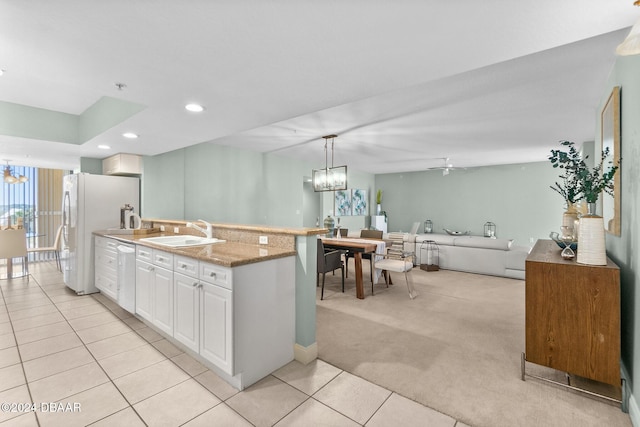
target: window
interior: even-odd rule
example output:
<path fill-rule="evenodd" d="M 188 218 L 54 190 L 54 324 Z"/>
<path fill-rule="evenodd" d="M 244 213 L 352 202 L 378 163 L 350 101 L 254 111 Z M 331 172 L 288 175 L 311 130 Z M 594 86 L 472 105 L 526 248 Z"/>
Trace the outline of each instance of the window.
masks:
<path fill-rule="evenodd" d="M 27 182 L 11 184 L 4 183 L 0 189 L 0 227 L 5 228 L 9 226 L 23 226 L 26 230 L 28 248 L 53 246 L 57 230 L 61 224 L 62 218 L 61 206 L 62 200 L 62 179 L 68 172 L 62 170 L 17 166 L 11 168 L 15 176 L 23 175 L 29 178 Z M 55 259 L 53 253 L 45 252 L 31 254 L 29 262 Z"/>

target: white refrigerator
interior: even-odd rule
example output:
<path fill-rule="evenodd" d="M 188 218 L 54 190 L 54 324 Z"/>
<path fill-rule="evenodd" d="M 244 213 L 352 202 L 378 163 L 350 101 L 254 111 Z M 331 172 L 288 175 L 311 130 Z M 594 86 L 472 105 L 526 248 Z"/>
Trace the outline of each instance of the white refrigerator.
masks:
<path fill-rule="evenodd" d="M 93 231 L 114 228 L 120 228 L 120 208 L 127 204 L 134 206 L 134 212 L 139 213 L 140 189 L 140 180 L 136 177 L 125 177 L 80 173 L 65 176 L 63 182 L 63 233 L 62 252 L 61 257 L 64 280 L 66 285 L 80 295 L 99 292 L 94 283 L 94 260 Z"/>

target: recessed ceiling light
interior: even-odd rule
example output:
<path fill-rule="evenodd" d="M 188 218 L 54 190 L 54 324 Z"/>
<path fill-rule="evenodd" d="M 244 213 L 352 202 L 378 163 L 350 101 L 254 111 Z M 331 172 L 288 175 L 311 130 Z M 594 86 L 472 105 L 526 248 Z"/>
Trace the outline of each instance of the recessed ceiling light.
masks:
<path fill-rule="evenodd" d="M 132 132 L 126 132 L 121 135 L 124 137 L 130 139 L 134 139 L 138 138 L 138 135 Z"/>
<path fill-rule="evenodd" d="M 185 105 L 185 109 L 191 112 L 202 112 L 204 109 L 204 107 L 198 104 L 190 103 L 192 104 L 189 104 Z"/>
<path fill-rule="evenodd" d="M 111 147 L 107 145 L 101 144 L 102 145 L 98 145 L 99 150 L 100 149 L 107 150 L 111 148 Z"/>

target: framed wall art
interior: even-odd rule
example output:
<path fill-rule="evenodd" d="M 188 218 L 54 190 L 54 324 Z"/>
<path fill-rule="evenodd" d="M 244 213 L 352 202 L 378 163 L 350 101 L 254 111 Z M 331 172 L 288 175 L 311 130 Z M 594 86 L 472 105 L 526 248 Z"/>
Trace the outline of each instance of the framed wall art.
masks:
<path fill-rule="evenodd" d="M 339 190 L 335 192 L 335 216 L 350 216 L 352 212 L 351 197 L 351 190 Z"/>
<path fill-rule="evenodd" d="M 367 215 L 367 190 L 357 189 L 352 189 L 352 196 L 351 200 L 352 208 L 352 215 L 356 216 L 360 216 Z"/>

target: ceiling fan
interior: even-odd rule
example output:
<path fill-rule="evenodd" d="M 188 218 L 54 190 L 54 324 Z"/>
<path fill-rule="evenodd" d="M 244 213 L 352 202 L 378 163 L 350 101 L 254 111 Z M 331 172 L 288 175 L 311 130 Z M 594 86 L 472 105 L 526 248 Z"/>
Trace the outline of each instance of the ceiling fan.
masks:
<path fill-rule="evenodd" d="M 444 165 L 442 166 L 427 168 L 427 170 L 442 170 L 443 176 L 444 176 L 448 175 L 451 170 L 460 169 L 453 166 L 453 165 L 448 157 L 444 157 L 446 158 L 440 158 L 444 161 Z"/>

